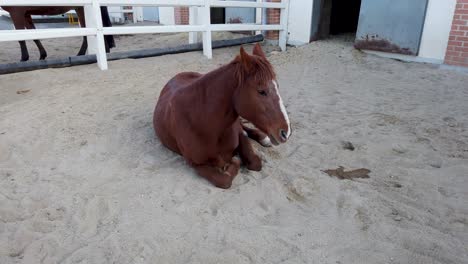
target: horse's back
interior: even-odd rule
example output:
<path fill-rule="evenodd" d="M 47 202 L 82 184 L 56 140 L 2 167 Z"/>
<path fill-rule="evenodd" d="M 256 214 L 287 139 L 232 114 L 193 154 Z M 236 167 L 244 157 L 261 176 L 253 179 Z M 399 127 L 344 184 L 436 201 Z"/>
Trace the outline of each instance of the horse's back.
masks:
<path fill-rule="evenodd" d="M 174 101 L 177 99 L 177 92 L 187 88 L 194 81 L 199 78 L 202 74 L 194 72 L 184 72 L 176 75 L 165 85 L 161 92 L 154 112 L 153 121 L 155 131 L 162 143 L 170 149 L 178 153 L 180 153 L 175 137 L 175 131 L 177 123 L 175 119 L 176 112 L 181 110 Z"/>
<path fill-rule="evenodd" d="M 183 72 L 178 74 L 171 79 L 170 79 L 161 92 L 161 96 L 167 92 L 170 91 L 175 91 L 186 88 L 189 85 L 199 78 L 202 74 L 195 72 Z"/>

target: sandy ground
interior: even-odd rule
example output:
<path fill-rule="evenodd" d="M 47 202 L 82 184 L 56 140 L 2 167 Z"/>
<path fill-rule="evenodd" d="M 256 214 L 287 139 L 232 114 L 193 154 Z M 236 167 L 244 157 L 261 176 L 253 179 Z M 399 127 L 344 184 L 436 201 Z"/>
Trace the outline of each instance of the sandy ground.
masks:
<path fill-rule="evenodd" d="M 200 52 L 134 60 L 110 61 L 110 70 L 102 72 L 94 65 L 45 70 L 0 76 L 0 263 L 342 263 L 468 263 L 468 76 L 422 64 L 406 63 L 375 57 L 353 50 L 350 43 L 330 40 L 290 49 L 285 53 L 270 53 L 269 58 L 276 68 L 283 97 L 295 130 L 289 143 L 270 149 L 255 146 L 264 161 L 263 172 L 251 172 L 243 169 L 230 190 L 217 189 L 195 174 L 180 157 L 165 149 L 155 137 L 151 122 L 153 109 L 161 87 L 175 74 L 182 71 L 208 71 L 230 60 L 238 51 L 238 47 L 214 50 L 214 60 L 206 60 Z M 349 169 L 366 168 L 371 170 L 370 179 L 344 180 L 330 177 L 321 171 L 339 166 Z M 341 141 L 350 141 L 355 147 L 354 151 L 343 149 Z M 20 90 L 30 91 L 17 95 Z"/>

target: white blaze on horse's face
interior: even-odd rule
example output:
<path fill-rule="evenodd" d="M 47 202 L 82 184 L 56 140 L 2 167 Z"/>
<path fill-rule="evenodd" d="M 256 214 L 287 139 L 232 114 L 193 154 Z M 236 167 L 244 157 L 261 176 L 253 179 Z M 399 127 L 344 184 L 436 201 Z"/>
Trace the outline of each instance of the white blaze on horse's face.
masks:
<path fill-rule="evenodd" d="M 291 134 L 291 130 L 289 118 L 285 107 L 283 101 L 279 92 L 278 85 L 276 80 L 272 80 L 273 86 L 274 84 L 275 91 L 279 99 L 278 102 L 280 109 L 287 124 L 286 139 L 290 139 L 289 138 Z"/>

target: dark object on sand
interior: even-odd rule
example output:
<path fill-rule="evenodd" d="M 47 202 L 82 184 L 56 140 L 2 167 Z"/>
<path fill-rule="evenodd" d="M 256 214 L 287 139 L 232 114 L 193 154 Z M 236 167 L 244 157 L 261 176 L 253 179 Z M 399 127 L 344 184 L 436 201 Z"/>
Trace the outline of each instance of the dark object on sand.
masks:
<path fill-rule="evenodd" d="M 333 176 L 338 178 L 342 180 L 346 179 L 351 180 L 355 178 L 369 178 L 369 175 L 368 175 L 371 171 L 367 169 L 363 168 L 357 169 L 356 170 L 344 171 L 344 167 L 340 166 L 339 168 L 335 169 L 331 169 L 323 171 L 324 172 L 333 177 Z"/>

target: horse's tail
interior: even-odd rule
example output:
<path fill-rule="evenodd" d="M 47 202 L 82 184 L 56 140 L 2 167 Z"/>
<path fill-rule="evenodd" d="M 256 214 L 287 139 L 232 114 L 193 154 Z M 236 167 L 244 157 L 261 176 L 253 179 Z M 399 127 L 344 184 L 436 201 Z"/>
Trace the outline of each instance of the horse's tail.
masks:
<path fill-rule="evenodd" d="M 101 11 L 103 26 L 106 27 L 111 27 L 112 25 L 107 7 L 103 6 L 101 7 Z M 105 40 L 109 48 L 112 48 L 116 46 L 115 44 L 114 37 L 113 35 L 105 35 Z"/>

